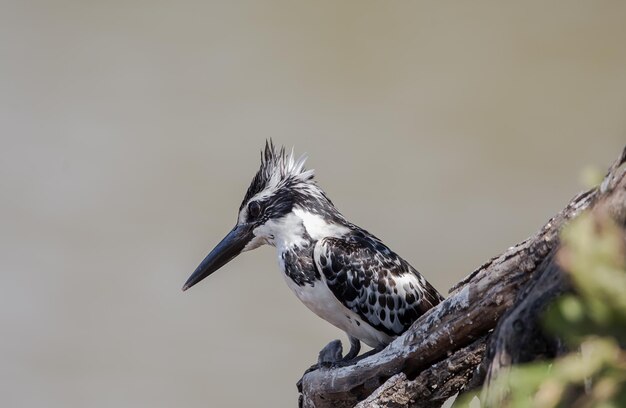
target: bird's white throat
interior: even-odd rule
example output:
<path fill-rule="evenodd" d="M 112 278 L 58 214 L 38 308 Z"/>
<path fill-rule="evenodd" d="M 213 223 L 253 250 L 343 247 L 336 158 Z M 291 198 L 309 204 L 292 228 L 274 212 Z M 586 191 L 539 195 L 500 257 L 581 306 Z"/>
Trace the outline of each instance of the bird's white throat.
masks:
<path fill-rule="evenodd" d="M 245 250 L 253 249 L 264 243 L 275 246 L 279 252 L 285 249 L 291 248 L 295 246 L 300 247 L 313 241 L 314 242 L 326 237 L 339 237 L 349 233 L 349 227 L 328 221 L 320 215 L 302 209 L 296 208 L 290 213 L 282 218 L 269 220 L 264 224 L 258 227 L 254 230 L 255 238 L 246 246 Z"/>
<path fill-rule="evenodd" d="M 326 237 L 340 237 L 346 234 L 350 231 L 349 228 L 343 225 L 332 222 L 328 222 L 323 216 L 301 209 L 295 208 L 293 212 L 296 216 L 300 218 L 307 232 L 312 239 L 316 241 Z"/>

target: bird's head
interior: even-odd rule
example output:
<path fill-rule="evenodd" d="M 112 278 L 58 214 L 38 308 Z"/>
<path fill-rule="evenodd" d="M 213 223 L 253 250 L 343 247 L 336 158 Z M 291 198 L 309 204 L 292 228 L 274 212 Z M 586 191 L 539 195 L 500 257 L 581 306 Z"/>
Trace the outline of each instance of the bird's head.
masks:
<path fill-rule="evenodd" d="M 276 149 L 271 141 L 268 141 L 261 155 L 261 165 L 250 185 L 240 206 L 236 225 L 206 257 L 196 269 L 183 286 L 183 290 L 188 289 L 220 268 L 241 253 L 258 247 L 264 244 L 276 245 L 291 244 L 298 244 L 307 239 L 315 238 L 319 235 L 336 235 L 343 227 L 345 221 L 314 180 L 314 170 L 304 168 L 305 156 L 295 159 L 293 153 L 287 154 L 284 148 Z"/>

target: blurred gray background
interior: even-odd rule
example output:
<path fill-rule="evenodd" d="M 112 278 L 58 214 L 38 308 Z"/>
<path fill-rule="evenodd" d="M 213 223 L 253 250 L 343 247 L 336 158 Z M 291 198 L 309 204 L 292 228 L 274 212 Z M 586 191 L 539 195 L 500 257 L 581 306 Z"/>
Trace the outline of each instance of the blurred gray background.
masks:
<path fill-rule="evenodd" d="M 460 2 L 455 5 L 433 2 L 318 1 L 314 2 L 3 1 L 0 16 L 0 227 L 0 405 L 4 407 L 287 407 L 296 405 L 295 382 L 327 342 L 344 334 L 312 314 L 290 293 L 278 271 L 273 247 L 245 254 L 183 295 L 181 286 L 200 261 L 234 224 L 238 206 L 259 162 L 259 152 L 267 137 L 307 155 L 321 185 L 348 218 L 379 236 L 418 268 L 442 293 L 485 260 L 530 235 L 583 188 L 579 175 L 588 164 L 604 170 L 626 143 L 626 3 L 614 1 L 574 2 Z"/>

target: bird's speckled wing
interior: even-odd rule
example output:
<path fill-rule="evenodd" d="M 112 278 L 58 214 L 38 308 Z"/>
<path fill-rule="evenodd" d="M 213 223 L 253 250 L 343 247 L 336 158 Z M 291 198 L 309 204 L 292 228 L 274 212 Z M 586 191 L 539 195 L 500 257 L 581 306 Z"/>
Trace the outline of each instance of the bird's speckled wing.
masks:
<path fill-rule="evenodd" d="M 314 252 L 314 257 L 317 268 L 325 278 L 328 286 L 338 300 L 375 328 L 391 336 L 396 336 L 404 332 L 416 319 L 443 299 L 441 295 L 412 267 L 404 260 L 388 248 L 380 241 L 364 234 L 358 234 L 340 238 L 324 238 L 317 243 Z"/>

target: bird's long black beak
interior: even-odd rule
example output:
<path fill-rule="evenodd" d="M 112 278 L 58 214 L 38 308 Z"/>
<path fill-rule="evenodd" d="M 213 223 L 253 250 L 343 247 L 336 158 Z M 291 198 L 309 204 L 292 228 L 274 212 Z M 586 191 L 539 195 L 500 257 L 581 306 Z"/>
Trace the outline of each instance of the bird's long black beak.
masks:
<path fill-rule="evenodd" d="M 253 226 L 249 224 L 236 225 L 228 234 L 205 258 L 187 280 L 182 289 L 184 291 L 193 286 L 220 268 L 241 253 L 245 246 L 253 237 Z"/>

